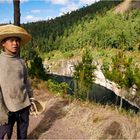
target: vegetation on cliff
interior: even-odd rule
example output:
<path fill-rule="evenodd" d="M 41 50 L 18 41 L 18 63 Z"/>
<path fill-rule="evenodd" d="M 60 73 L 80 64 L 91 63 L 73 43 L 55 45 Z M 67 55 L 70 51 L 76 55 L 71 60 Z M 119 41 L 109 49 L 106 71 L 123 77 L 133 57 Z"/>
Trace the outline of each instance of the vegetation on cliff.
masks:
<path fill-rule="evenodd" d="M 28 45 L 24 51 L 23 55 L 24 57 L 26 53 L 27 60 L 30 61 L 30 72 L 37 77 L 39 77 L 43 70 L 34 72 L 36 68 L 41 67 L 38 65 L 33 65 L 32 61 L 33 62 L 36 58 L 41 60 L 35 62 L 39 63 L 42 62 L 44 58 L 51 59 L 54 55 L 50 55 L 52 51 L 59 51 L 65 54 L 67 53 L 69 57 L 75 57 L 74 50 L 81 52 L 85 47 L 92 47 L 91 52 L 94 60 L 101 60 L 103 64 L 104 73 L 106 77 L 113 81 L 117 82 L 120 86 L 125 88 L 129 88 L 135 84 L 138 88 L 140 84 L 139 75 L 139 69 L 140 67 L 138 63 L 139 59 L 140 43 L 140 25 L 139 27 L 140 19 L 140 11 L 134 9 L 130 11 L 126 12 L 122 14 L 116 14 L 112 9 L 122 1 L 110 1 L 102 0 L 91 5 L 72 12 L 57 18 L 46 21 L 41 21 L 33 23 L 29 23 L 22 25 L 33 35 L 33 39 L 30 45 Z M 33 55 L 35 51 L 37 55 Z M 112 66 L 110 71 L 109 67 Z M 78 53 L 80 54 L 82 58 L 82 54 Z M 121 53 L 119 53 L 121 49 Z"/>

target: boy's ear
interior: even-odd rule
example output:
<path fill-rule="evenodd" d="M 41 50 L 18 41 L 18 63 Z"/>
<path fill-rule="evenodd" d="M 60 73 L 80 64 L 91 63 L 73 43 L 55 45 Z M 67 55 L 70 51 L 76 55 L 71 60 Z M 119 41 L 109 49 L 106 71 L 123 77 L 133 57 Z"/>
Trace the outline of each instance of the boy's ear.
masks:
<path fill-rule="evenodd" d="M 2 46 L 2 42 L 0 42 L 0 49 Z"/>
<path fill-rule="evenodd" d="M 0 48 L 4 47 L 3 46 L 2 44 L 4 43 L 0 42 Z"/>
<path fill-rule="evenodd" d="M 3 39 L 0 43 L 0 47 L 3 47 L 3 45 L 5 41 Z"/>
<path fill-rule="evenodd" d="M 3 50 L 4 52 L 4 48 L 3 43 L 5 42 L 0 42 L 0 50 Z"/>

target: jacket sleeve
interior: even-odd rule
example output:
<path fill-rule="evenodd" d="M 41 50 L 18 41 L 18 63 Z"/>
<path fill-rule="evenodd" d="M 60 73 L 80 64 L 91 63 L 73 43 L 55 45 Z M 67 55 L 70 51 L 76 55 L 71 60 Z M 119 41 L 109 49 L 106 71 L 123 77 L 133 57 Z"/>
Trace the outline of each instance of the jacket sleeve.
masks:
<path fill-rule="evenodd" d="M 29 96 L 29 98 L 33 98 L 33 91 L 31 87 L 30 81 L 29 80 L 27 76 L 26 82 L 26 86 L 27 92 Z"/>
<path fill-rule="evenodd" d="M 0 125 L 3 125 L 8 123 L 8 110 L 4 102 L 1 89 L 0 87 Z"/>
<path fill-rule="evenodd" d="M 24 74 L 25 78 L 24 76 L 24 81 L 26 88 L 29 98 L 33 98 L 33 90 L 32 90 L 30 82 L 28 73 L 27 69 L 25 65 L 25 62 L 24 65 L 24 70 L 25 76 Z"/>

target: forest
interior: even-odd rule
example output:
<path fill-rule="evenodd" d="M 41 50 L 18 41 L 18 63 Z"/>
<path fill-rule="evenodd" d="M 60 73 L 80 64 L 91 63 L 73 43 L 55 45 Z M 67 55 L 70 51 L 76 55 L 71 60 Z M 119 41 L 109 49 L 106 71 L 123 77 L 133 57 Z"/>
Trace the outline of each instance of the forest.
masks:
<path fill-rule="evenodd" d="M 140 87 L 140 74 L 139 70 L 140 66 L 138 62 L 139 62 L 140 40 L 140 25 L 139 27 L 140 19 L 140 11 L 135 9 L 126 12 L 122 14 L 118 14 L 114 12 L 114 7 L 121 3 L 123 1 L 112 1 L 102 0 L 89 6 L 83 7 L 75 11 L 66 14 L 60 17 L 46 21 L 40 21 L 31 23 L 23 24 L 24 27 L 31 33 L 33 37 L 32 41 L 26 48 L 21 55 L 27 59 L 31 61 L 30 68 L 30 72 L 38 77 L 44 78 L 43 67 L 44 66 L 40 66 L 41 63 L 48 55 L 50 60 L 52 56 L 48 54 L 54 51 L 58 51 L 63 54 L 68 53 L 70 58 L 75 55 L 73 52 L 75 50 L 81 52 L 82 49 L 90 48 L 94 59 L 102 59 L 102 69 L 106 77 L 112 81 L 116 82 L 120 87 L 128 89 L 135 84 L 137 87 Z M 37 70 L 38 66 L 41 70 Z M 140 89 L 138 88 L 138 94 Z"/>

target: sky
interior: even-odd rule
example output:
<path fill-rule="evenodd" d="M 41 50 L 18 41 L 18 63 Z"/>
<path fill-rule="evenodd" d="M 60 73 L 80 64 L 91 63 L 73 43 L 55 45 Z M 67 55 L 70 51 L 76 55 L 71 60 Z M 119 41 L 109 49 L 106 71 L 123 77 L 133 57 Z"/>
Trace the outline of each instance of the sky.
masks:
<path fill-rule="evenodd" d="M 20 0 L 20 7 L 21 19 L 21 23 L 33 22 L 41 20 L 47 20 L 53 18 L 58 17 L 74 10 L 81 8 L 81 7 L 89 5 L 95 2 L 100 1 L 98 0 Z M 13 23 L 13 0 L 0 0 L 0 24 L 3 23 L 9 23 L 9 22 Z"/>

